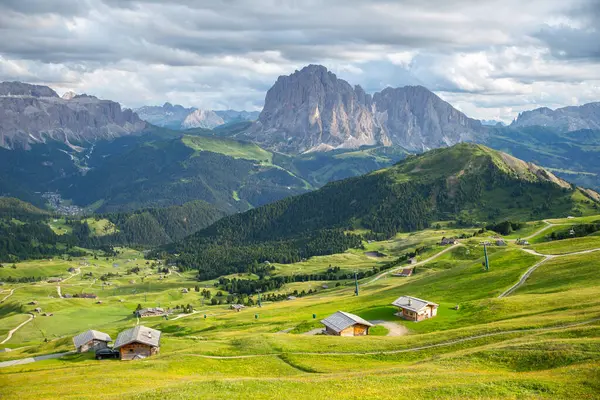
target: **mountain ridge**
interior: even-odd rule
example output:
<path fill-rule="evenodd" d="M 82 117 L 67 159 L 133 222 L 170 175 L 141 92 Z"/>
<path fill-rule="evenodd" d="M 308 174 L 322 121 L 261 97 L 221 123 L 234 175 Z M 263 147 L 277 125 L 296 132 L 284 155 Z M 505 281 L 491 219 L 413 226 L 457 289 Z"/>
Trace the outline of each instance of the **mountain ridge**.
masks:
<path fill-rule="evenodd" d="M 594 130 L 600 130 L 600 102 L 592 102 L 577 106 L 570 106 L 558 108 L 553 110 L 547 107 L 542 107 L 520 113 L 510 126 L 515 127 L 544 126 L 567 132 L 589 129 Z"/>
<path fill-rule="evenodd" d="M 56 92 L 48 87 L 17 82 L 1 82 L 0 87 L 0 147 L 11 148 L 28 148 L 33 143 L 43 143 L 47 140 L 58 140 L 70 146 L 86 142 L 90 143 L 101 138 L 106 139 L 142 133 L 147 126 L 132 110 L 121 108 L 120 104 L 109 100 L 101 100 L 93 96 L 77 95 L 69 99 L 60 98 Z"/>
<path fill-rule="evenodd" d="M 480 122 L 468 117 L 427 89 L 421 86 L 408 86 L 401 88 L 387 88 L 372 95 L 367 93 L 358 85 L 352 86 L 321 65 L 310 65 L 288 76 L 280 76 L 266 94 L 264 107 L 257 121 L 244 135 L 249 139 L 277 151 L 297 153 L 345 148 L 357 148 L 364 145 L 400 146 L 407 149 L 420 151 L 443 145 L 452 145 L 460 141 L 473 140 L 485 131 Z"/>

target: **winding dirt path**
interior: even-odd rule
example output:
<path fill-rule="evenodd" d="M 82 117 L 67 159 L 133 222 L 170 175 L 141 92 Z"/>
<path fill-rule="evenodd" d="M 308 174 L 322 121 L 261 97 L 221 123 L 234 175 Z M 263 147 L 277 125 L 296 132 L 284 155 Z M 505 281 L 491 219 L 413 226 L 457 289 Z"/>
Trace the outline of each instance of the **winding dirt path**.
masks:
<path fill-rule="evenodd" d="M 32 320 L 33 320 L 34 316 L 32 314 L 28 314 L 29 316 L 28 320 L 27 320 L 19 325 L 15 328 L 9 331 L 7 336 L 0 344 L 3 344 L 9 341 L 12 337 L 15 332 L 28 323 Z"/>
<path fill-rule="evenodd" d="M 196 354 L 183 353 L 183 355 L 212 359 L 221 359 L 225 360 L 232 359 L 239 359 L 263 357 L 276 357 L 284 354 L 293 355 L 330 356 L 361 356 L 378 355 L 395 354 L 420 351 L 434 348 L 450 346 L 456 344 L 483 338 L 516 333 L 539 332 L 567 329 L 589 324 L 600 321 L 600 317 L 581 322 L 541 328 L 519 329 L 509 330 L 470 336 L 434 344 L 404 349 L 394 350 L 388 350 L 365 352 L 297 352 L 256 354 L 233 356 L 216 356 Z"/>
<path fill-rule="evenodd" d="M 1 300 L 0 299 L 0 303 L 4 303 L 9 297 L 13 295 L 15 289 L 11 289 L 9 294 L 6 296 Z"/>
<path fill-rule="evenodd" d="M 522 286 L 529 277 L 539 266 L 552 259 L 562 257 L 577 255 L 587 254 L 595 252 L 600 251 L 600 248 L 556 255 L 550 254 L 543 254 L 536 251 L 532 249 L 521 248 L 521 250 L 533 255 L 538 256 L 544 257 L 544 259 L 540 261 L 528 269 L 521 277 L 518 282 L 498 296 L 498 298 L 502 298 L 510 295 L 521 286 Z"/>
<path fill-rule="evenodd" d="M 558 226 L 562 226 L 575 225 L 573 224 L 564 224 L 566 223 L 556 224 L 552 223 L 547 220 L 543 220 L 543 222 L 547 225 L 542 228 L 534 233 L 526 237 L 525 237 L 521 239 L 527 240 L 531 239 L 537 236 L 547 230 L 553 227 Z"/>
<path fill-rule="evenodd" d="M 389 330 L 386 336 L 390 336 L 394 337 L 408 335 L 408 329 L 404 326 L 391 321 L 375 320 L 370 322 L 376 325 L 382 326 Z"/>
<path fill-rule="evenodd" d="M 427 259 L 408 266 L 409 267 L 414 267 L 422 265 L 428 263 L 432 261 L 455 248 L 463 245 L 462 243 L 458 243 L 448 247 L 436 254 L 432 256 Z M 407 267 L 407 265 L 404 265 L 382 272 L 371 280 L 363 284 L 363 286 L 373 283 L 380 279 L 386 275 L 397 271 Z"/>

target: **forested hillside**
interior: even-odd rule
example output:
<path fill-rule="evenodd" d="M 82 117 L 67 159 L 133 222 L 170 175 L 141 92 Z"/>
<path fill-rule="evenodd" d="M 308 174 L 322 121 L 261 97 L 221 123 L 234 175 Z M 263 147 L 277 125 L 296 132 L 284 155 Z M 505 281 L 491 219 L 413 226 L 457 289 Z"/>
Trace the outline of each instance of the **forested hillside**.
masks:
<path fill-rule="evenodd" d="M 422 155 L 411 157 L 390 168 L 374 172 L 365 176 L 332 183 L 317 191 L 287 199 L 240 214 L 227 217 L 186 239 L 163 249 L 181 256 L 172 258 L 185 268 L 198 268 L 202 277 L 216 276 L 235 271 L 247 270 L 264 261 L 290 262 L 311 256 L 338 252 L 360 244 L 359 237 L 347 232 L 357 229 L 368 229 L 370 237 L 386 238 L 400 232 L 412 231 L 425 228 L 435 221 L 454 220 L 459 224 L 472 226 L 504 219 L 521 220 L 570 215 L 581 215 L 598 210 L 598 203 L 585 192 L 566 183 L 545 170 L 480 145 L 460 144 L 449 148 L 433 150 Z"/>
<path fill-rule="evenodd" d="M 183 205 L 156 209 L 145 209 L 130 213 L 122 213 L 98 215 L 91 217 L 63 217 L 49 213 L 19 200 L 10 198 L 0 198 L 0 262 L 13 262 L 18 260 L 44 258 L 64 254 L 79 254 L 82 250 L 74 250 L 75 246 L 90 249 L 109 249 L 115 246 L 126 246 L 144 247 L 157 246 L 181 239 L 209 225 L 225 215 L 224 212 L 203 201 L 190 202 Z"/>

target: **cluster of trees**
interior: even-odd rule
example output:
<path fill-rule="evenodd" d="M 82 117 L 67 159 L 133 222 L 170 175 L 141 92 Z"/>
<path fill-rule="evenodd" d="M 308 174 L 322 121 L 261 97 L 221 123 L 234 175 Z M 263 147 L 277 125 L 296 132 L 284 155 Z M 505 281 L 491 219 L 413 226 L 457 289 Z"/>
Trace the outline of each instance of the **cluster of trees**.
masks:
<path fill-rule="evenodd" d="M 9 276 L 3 279 L 4 282 L 9 283 L 26 283 L 42 281 L 43 280 L 47 278 L 43 277 L 28 276 L 22 277 L 15 277 Z"/>
<path fill-rule="evenodd" d="M 308 233 L 303 237 L 284 240 L 256 241 L 234 240 L 216 240 L 210 237 L 203 237 L 193 236 L 173 246 L 156 250 L 149 253 L 147 258 L 167 258 L 168 262 L 175 263 L 183 271 L 197 269 L 199 280 L 207 280 L 234 273 L 254 272 L 264 276 L 271 268 L 268 263 L 274 262 L 281 263 L 294 263 L 313 256 L 340 253 L 352 247 L 362 247 L 362 241 L 360 236 L 346 233 L 340 229 L 322 230 Z M 181 254 L 173 257 L 172 253 Z"/>
<path fill-rule="evenodd" d="M 575 225 L 568 229 L 553 232 L 547 236 L 549 240 L 560 240 L 578 237 L 582 237 L 587 236 L 596 232 L 600 231 L 600 221 L 593 223 L 589 224 Z"/>
<path fill-rule="evenodd" d="M 498 233 L 502 235 L 508 235 L 515 231 L 519 230 L 526 226 L 526 224 L 522 222 L 515 222 L 507 220 L 494 224 L 490 224 L 485 227 L 486 230 L 490 230 Z"/>

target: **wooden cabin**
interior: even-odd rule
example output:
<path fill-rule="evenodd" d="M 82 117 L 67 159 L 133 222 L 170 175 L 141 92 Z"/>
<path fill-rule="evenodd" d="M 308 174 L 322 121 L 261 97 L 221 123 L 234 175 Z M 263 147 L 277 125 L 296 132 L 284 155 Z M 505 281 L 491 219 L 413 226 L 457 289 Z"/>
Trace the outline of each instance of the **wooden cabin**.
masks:
<path fill-rule="evenodd" d="M 161 332 L 144 326 L 139 325 L 121 332 L 118 336 L 114 346 L 114 350 L 119 350 L 121 360 L 133 360 L 146 358 L 159 353 Z"/>
<path fill-rule="evenodd" d="M 368 335 L 369 329 L 374 325 L 356 315 L 340 311 L 339 311 L 320 322 L 325 326 L 325 333 L 329 335 L 340 336 L 363 336 Z"/>
<path fill-rule="evenodd" d="M 81 353 L 89 351 L 94 351 L 106 348 L 108 347 L 108 343 L 112 341 L 112 340 L 108 334 L 94 330 L 89 330 L 73 337 L 73 341 L 77 352 Z"/>
<path fill-rule="evenodd" d="M 449 238 L 443 237 L 440 243 L 442 246 L 451 245 L 457 244 L 459 242 L 454 238 Z"/>
<path fill-rule="evenodd" d="M 435 317 L 437 313 L 438 304 L 410 296 L 401 296 L 391 304 L 399 308 L 399 312 L 395 314 L 395 315 L 408 320 L 416 322 Z"/>
<path fill-rule="evenodd" d="M 245 306 L 241 304 L 231 304 L 229 308 L 238 312 L 239 312 L 246 307 Z"/>

